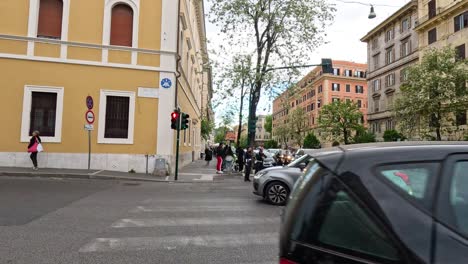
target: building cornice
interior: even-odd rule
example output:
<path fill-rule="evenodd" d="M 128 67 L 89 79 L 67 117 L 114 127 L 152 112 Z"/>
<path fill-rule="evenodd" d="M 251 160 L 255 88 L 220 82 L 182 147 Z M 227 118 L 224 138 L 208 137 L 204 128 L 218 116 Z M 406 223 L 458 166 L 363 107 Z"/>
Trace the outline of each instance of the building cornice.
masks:
<path fill-rule="evenodd" d="M 419 18 L 419 25 L 414 29 L 419 32 L 420 32 L 433 27 L 441 22 L 446 20 L 457 12 L 468 7 L 468 1 L 464 0 L 459 0 L 461 1 L 455 2 L 442 8 L 438 8 L 436 16 L 435 16 L 431 18 L 427 15 L 423 17 Z"/>

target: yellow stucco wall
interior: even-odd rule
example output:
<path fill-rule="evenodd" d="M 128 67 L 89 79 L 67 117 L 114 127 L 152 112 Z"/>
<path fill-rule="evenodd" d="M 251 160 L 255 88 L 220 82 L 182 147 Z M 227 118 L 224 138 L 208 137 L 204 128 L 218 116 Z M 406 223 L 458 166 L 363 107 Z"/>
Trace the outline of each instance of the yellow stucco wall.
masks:
<path fill-rule="evenodd" d="M 64 102 L 62 132 L 62 143 L 44 143 L 47 152 L 66 153 L 87 153 L 87 134 L 83 128 L 85 123 L 84 116 L 86 111 L 85 98 L 89 95 L 93 96 L 95 105 L 94 110 L 96 115 L 95 130 L 92 134 L 92 145 L 93 153 L 105 153 L 154 154 L 156 150 L 158 107 L 158 99 L 136 97 L 135 116 L 134 145 L 97 144 L 100 89 L 111 90 L 134 91 L 137 93 L 138 87 L 157 87 L 158 72 L 66 64 L 28 61 L 22 60 L 0 59 L 0 72 L 10 78 L 0 78 L 0 87 L 2 91 L 2 104 L 0 104 L 0 112 L 8 114 L 0 115 L 0 123 L 5 124 L 7 128 L 0 131 L 1 142 L 0 147 L 0 152 L 4 151 L 8 152 L 25 151 L 27 144 L 20 142 L 20 136 L 24 89 L 24 85 L 35 85 L 64 87 Z"/>
<path fill-rule="evenodd" d="M 140 13 L 140 17 L 139 24 L 140 22 L 139 39 L 139 48 L 159 50 L 161 42 L 161 26 L 162 4 L 162 0 L 154 0 L 152 1 L 141 1 Z"/>
<path fill-rule="evenodd" d="M 10 40 L 0 39 L 0 53 L 8 53 L 25 55 L 27 51 L 27 42 L 14 40 Z"/>
<path fill-rule="evenodd" d="M 6 34 L 22 36 L 27 36 L 28 26 L 29 6 L 29 1 L 24 0 L 20 1 L 16 0 L 0 0 L 0 20 L 3 22 L 0 22 L 0 34 Z"/>
<path fill-rule="evenodd" d="M 160 55 L 156 54 L 139 53 L 138 56 L 138 65 L 149 66 L 155 67 L 159 67 L 160 65 Z"/>
<path fill-rule="evenodd" d="M 123 51 L 109 50 L 109 52 L 108 61 L 111 63 L 130 64 L 131 62 L 131 52 L 129 51 Z"/>
<path fill-rule="evenodd" d="M 185 94 L 180 84 L 179 83 L 178 102 L 179 104 L 182 112 L 186 113 L 190 115 L 190 119 L 197 118 L 196 115 L 194 108 L 190 102 L 188 98 L 187 94 Z M 181 146 L 180 150 L 182 153 L 191 152 L 195 143 L 194 140 L 192 130 L 193 132 L 194 126 L 190 123 L 191 128 L 186 130 L 186 143 L 184 146 L 184 131 L 181 131 L 180 142 L 180 146 Z M 188 134 L 190 130 L 191 136 L 191 141 L 189 145 L 189 136 Z"/>
<path fill-rule="evenodd" d="M 69 23 L 68 41 L 81 42 L 96 44 L 102 44 L 103 24 L 104 5 L 105 1 L 86 0 L 80 0 L 78 1 L 71 1 Z"/>
<path fill-rule="evenodd" d="M 77 47 L 70 47 L 69 45 L 67 55 L 68 59 L 80 60 L 95 61 L 101 61 L 102 59 L 102 50 L 100 49 L 89 48 Z"/>
<path fill-rule="evenodd" d="M 34 55 L 37 56 L 44 57 L 59 58 L 60 56 L 60 49 L 61 49 L 59 44 L 55 44 L 43 43 L 36 42 L 34 50 Z"/>

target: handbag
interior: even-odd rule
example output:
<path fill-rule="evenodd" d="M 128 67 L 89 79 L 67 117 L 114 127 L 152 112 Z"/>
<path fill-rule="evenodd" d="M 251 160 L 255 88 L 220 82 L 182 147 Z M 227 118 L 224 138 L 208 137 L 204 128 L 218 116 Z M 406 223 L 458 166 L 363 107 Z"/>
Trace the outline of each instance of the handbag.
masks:
<path fill-rule="evenodd" d="M 38 151 L 38 147 L 39 143 L 36 141 L 29 149 L 28 147 L 28 152 L 33 153 Z"/>
<path fill-rule="evenodd" d="M 37 152 L 43 152 L 44 151 L 43 147 L 41 143 L 38 143 L 37 148 Z"/>

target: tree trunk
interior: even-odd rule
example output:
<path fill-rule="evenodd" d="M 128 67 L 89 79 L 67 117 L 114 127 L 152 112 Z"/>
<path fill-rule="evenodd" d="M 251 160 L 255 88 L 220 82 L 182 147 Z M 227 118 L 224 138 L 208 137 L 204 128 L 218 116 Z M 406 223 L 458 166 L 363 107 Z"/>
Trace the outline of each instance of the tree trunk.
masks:
<path fill-rule="evenodd" d="M 241 89 L 241 95 L 239 117 L 239 123 L 237 137 L 236 141 L 237 143 L 237 147 L 241 146 L 240 145 L 240 140 L 242 129 L 242 120 L 243 114 L 242 116 L 243 111 L 243 107 L 244 93 L 244 88 L 245 82 L 246 81 L 242 80 Z"/>
<path fill-rule="evenodd" d="M 441 137 L 441 130 L 439 125 L 437 128 L 436 126 L 436 133 L 437 141 L 441 141 L 442 140 Z"/>
<path fill-rule="evenodd" d="M 344 141 L 345 145 L 349 144 L 348 139 L 348 133 L 347 129 L 344 129 L 343 131 L 344 137 Z"/>

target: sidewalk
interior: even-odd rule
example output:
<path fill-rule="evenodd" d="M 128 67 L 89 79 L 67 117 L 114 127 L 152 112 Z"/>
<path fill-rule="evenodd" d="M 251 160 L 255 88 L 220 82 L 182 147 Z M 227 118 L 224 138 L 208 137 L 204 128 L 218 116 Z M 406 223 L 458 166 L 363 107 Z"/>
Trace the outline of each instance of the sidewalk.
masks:
<path fill-rule="evenodd" d="M 148 174 L 120 172 L 113 171 L 97 170 L 62 169 L 41 168 L 35 172 L 30 168 L 4 167 L 0 167 L 0 176 L 19 177 L 33 177 L 56 178 L 87 179 L 127 180 L 134 181 L 163 182 L 175 182 L 174 174 L 166 177 L 161 177 Z M 202 160 L 197 160 L 181 169 L 178 176 L 178 182 L 201 182 L 213 182 L 234 178 L 241 174 L 233 174 L 229 175 L 225 174 L 221 175 L 216 175 L 215 162 L 212 162 L 209 167 L 206 166 L 206 162 Z"/>

